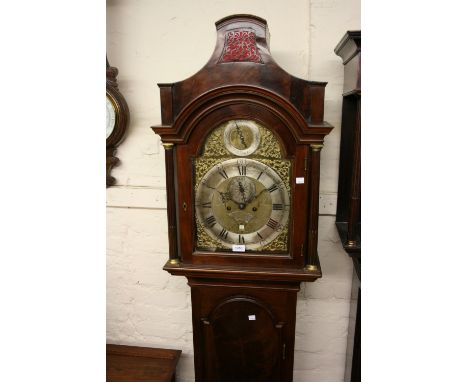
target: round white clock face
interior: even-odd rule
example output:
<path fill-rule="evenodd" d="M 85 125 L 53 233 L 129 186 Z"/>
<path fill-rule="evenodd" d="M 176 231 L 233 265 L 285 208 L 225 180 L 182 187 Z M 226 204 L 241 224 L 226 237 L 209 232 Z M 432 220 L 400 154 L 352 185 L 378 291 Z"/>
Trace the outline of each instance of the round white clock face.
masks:
<path fill-rule="evenodd" d="M 111 135 L 115 127 L 115 123 L 116 115 L 113 103 L 111 101 L 107 95 L 106 98 L 106 140 Z"/>

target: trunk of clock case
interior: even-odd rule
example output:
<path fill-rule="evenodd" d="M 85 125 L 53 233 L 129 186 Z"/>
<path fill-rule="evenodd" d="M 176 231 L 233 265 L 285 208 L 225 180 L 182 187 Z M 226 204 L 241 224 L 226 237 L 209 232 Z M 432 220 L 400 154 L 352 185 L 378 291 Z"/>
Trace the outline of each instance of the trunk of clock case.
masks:
<path fill-rule="evenodd" d="M 194 343 L 199 345 L 194 346 L 197 382 L 292 382 L 295 330 L 296 301 L 300 283 L 283 284 L 279 283 L 265 283 L 239 282 L 229 283 L 216 280 L 188 279 L 191 287 L 193 331 Z"/>

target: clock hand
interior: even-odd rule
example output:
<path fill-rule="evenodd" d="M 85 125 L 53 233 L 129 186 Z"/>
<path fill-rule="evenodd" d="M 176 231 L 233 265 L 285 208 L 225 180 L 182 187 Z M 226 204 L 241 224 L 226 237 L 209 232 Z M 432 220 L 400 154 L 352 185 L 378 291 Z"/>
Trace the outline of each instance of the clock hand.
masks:
<path fill-rule="evenodd" d="M 263 192 L 267 191 L 266 187 L 265 189 L 264 189 L 256 195 L 255 194 L 254 200 L 258 198 Z"/>
<path fill-rule="evenodd" d="M 247 148 L 248 147 L 245 141 L 245 139 L 242 132 L 238 126 L 236 121 L 235 123 L 236 127 L 236 129 L 237 133 L 241 140 L 241 141 L 245 148 Z"/>
<path fill-rule="evenodd" d="M 221 197 L 224 204 L 228 201 L 233 201 L 233 200 L 229 192 L 220 192 L 219 190 L 215 189 L 215 190 Z"/>
<path fill-rule="evenodd" d="M 245 194 L 245 190 L 240 181 L 238 181 L 239 189 L 240 193 L 241 192 L 244 203 L 246 202 Z"/>
<path fill-rule="evenodd" d="M 215 191 L 218 192 L 222 199 L 222 202 L 225 206 L 228 201 L 231 201 L 237 205 L 239 209 L 243 209 L 244 203 L 239 203 L 233 199 L 230 193 L 228 192 L 221 192 L 217 190 Z"/>

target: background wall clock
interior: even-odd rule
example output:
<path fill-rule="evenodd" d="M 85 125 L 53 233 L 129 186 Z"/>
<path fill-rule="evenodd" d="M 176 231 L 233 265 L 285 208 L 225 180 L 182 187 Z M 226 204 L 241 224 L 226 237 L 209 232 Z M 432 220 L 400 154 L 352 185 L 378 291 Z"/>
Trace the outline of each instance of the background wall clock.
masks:
<path fill-rule="evenodd" d="M 112 168 L 119 163 L 119 159 L 114 156 L 118 146 L 122 141 L 125 135 L 129 121 L 129 110 L 125 98 L 119 91 L 117 82 L 118 68 L 110 66 L 106 57 L 106 187 L 112 186 L 115 182 L 115 178 L 110 175 Z"/>

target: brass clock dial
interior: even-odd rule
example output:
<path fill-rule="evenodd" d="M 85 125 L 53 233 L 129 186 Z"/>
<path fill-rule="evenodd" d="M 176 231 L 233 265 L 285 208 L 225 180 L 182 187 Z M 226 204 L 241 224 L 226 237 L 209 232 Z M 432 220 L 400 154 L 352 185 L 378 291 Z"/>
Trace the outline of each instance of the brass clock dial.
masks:
<path fill-rule="evenodd" d="M 206 233 L 214 240 L 220 243 L 223 247 L 231 249 L 233 245 L 245 245 L 245 250 L 257 250 L 274 240 L 288 223 L 290 202 L 289 193 L 282 179 L 273 169 L 258 161 L 244 158 L 226 160 L 214 166 L 204 175 L 196 192 L 195 199 L 195 206 L 197 217 Z"/>
<path fill-rule="evenodd" d="M 247 120 L 231 120 L 226 125 L 224 132 L 224 142 L 226 147 L 229 152 L 235 155 L 244 157 L 250 155 L 256 151 L 260 143 L 260 134 L 258 126 L 255 122 Z"/>

